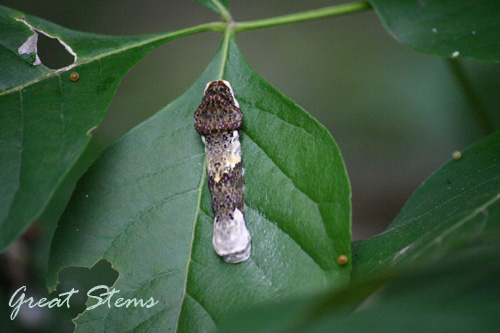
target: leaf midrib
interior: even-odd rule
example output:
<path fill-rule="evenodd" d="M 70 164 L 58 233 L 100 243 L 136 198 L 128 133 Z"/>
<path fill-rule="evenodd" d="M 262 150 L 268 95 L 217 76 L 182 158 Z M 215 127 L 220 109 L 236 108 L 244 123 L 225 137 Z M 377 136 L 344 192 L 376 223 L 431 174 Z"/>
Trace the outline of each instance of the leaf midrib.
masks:
<path fill-rule="evenodd" d="M 500 191 L 493 196 L 493 197 L 483 204 L 471 212 L 467 214 L 455 223 L 450 226 L 446 228 L 440 233 L 432 238 L 431 242 L 427 242 L 423 248 L 417 249 L 415 253 L 409 258 L 414 260 L 421 256 L 421 252 L 422 253 L 434 245 L 435 245 L 436 241 L 444 238 L 463 226 L 469 221 L 481 214 L 485 214 L 485 224 L 489 223 L 488 218 L 488 208 L 495 203 L 500 200 Z M 416 244 L 424 238 L 420 238 L 411 244 L 413 245 Z M 430 230 L 426 234 L 430 233 L 439 227 L 439 225 L 434 228 Z"/>
<path fill-rule="evenodd" d="M 469 188 L 468 190 L 451 197 L 445 201 L 434 206 L 434 208 L 411 218 L 401 222 L 381 233 L 380 236 L 385 234 L 399 229 L 415 221 L 419 220 L 426 215 L 430 215 L 434 212 L 439 210 L 450 202 L 458 199 L 463 196 L 468 194 L 475 189 L 483 186 L 500 178 L 500 175 L 493 178 L 488 179 L 484 181 Z M 478 173 L 485 171 L 497 166 L 497 164 L 492 166 L 485 169 L 475 171 Z"/>
<path fill-rule="evenodd" d="M 431 245 L 444 234 L 446 236 L 450 233 L 463 226 L 465 223 L 474 218 L 481 213 L 487 213 L 487 208 L 499 201 L 500 199 L 500 191 L 480 206 L 466 214 L 455 223 L 444 229 L 442 233 L 432 238 L 428 244 Z M 421 242 L 424 237 L 429 234 L 437 228 L 441 227 L 453 220 L 453 218 L 451 218 L 433 228 L 427 231 L 418 238 L 405 245 L 402 249 L 412 247 Z M 427 245 L 422 248 L 414 250 L 417 252 L 409 253 L 411 257 L 404 256 L 411 262 L 420 257 L 421 252 L 422 254 L 429 247 Z M 388 256 L 377 261 L 378 264 L 389 261 L 394 259 L 396 253 L 392 253 Z M 395 232 L 405 224 L 392 229 L 389 231 L 374 237 L 381 239 L 380 236 Z M 369 274 L 377 271 L 379 267 L 376 265 L 363 274 Z M 375 261 L 371 260 L 365 262 L 365 266 L 371 264 Z M 362 269 L 361 265 L 358 269 Z M 373 242 L 374 238 L 371 239 Z"/>
<path fill-rule="evenodd" d="M 168 41 L 192 34 L 199 32 L 209 31 L 214 29 L 214 25 L 218 22 L 213 22 L 192 27 L 173 31 L 158 35 L 148 35 L 151 36 L 156 36 L 149 39 L 144 40 L 140 42 L 134 43 L 88 58 L 84 58 L 82 61 L 76 62 L 70 65 L 53 71 L 44 75 L 37 77 L 37 78 L 12 88 L 5 90 L 0 93 L 0 96 L 6 95 L 16 91 L 21 90 L 29 86 L 37 83 L 53 76 L 67 71 L 75 67 L 108 57 L 134 48 L 139 48 L 146 45 L 161 41 L 162 39 L 166 39 Z"/>
<path fill-rule="evenodd" d="M 197 205 L 195 214 L 194 219 L 193 226 L 190 243 L 188 259 L 186 265 L 186 274 L 183 286 L 183 290 L 180 303 L 176 322 L 176 326 L 174 331 L 177 332 L 180 318 L 184 301 L 187 293 L 187 286 L 189 274 L 189 270 L 192 260 L 192 255 L 194 240 L 196 229 L 199 219 L 200 212 L 202 212 L 201 207 L 201 200 L 203 191 L 203 187 L 206 182 L 206 171 L 205 167 L 206 163 L 206 155 L 202 162 L 202 173 L 199 185 L 197 189 L 199 193 L 198 194 Z"/>

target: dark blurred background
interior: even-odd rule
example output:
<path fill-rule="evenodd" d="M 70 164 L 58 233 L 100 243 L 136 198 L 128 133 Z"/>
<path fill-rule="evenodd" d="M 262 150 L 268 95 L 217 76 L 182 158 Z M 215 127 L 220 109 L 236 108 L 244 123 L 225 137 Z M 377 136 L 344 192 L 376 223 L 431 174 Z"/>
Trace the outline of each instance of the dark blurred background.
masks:
<path fill-rule="evenodd" d="M 459 84 L 452 68 L 458 66 L 470 81 L 473 93 L 480 98 L 480 104 L 496 127 L 500 126 L 498 95 L 500 87 L 500 71 L 498 65 L 464 61 L 451 65 L 448 60 L 425 55 L 411 50 L 391 37 L 373 11 L 248 32 L 237 35 L 237 42 L 251 67 L 274 86 L 309 112 L 328 128 L 341 149 L 352 185 L 353 215 L 353 240 L 364 238 L 380 233 L 394 218 L 419 184 L 449 158 L 454 150 L 460 150 L 489 133 L 474 117 L 474 111 Z M 171 42 L 148 55 L 124 77 L 101 125 L 95 132 L 91 145 L 42 218 L 11 248 L 9 253 L 26 252 L 24 269 L 42 294 L 50 241 L 59 216 L 68 199 L 76 179 L 105 147 L 178 97 L 196 80 L 217 50 L 222 35 L 212 33 L 202 33 Z M 0 0 L 0 4 L 53 22 L 72 29 L 102 34 L 123 35 L 158 33 L 218 20 L 216 14 L 190 0 L 111 1 L 66 1 Z M 321 0 L 307 1 L 275 0 L 271 1 L 231 0 L 229 9 L 236 21 L 254 20 L 334 5 L 342 2 Z M 39 44 L 41 61 L 55 68 L 67 65 L 67 55 L 57 51 L 58 45 L 48 38 Z M 12 309 L 5 307 L 5 291 L 0 308 L 0 326 L 5 322 L 6 327 L 31 329 L 28 322 L 12 323 L 7 317 Z M 54 329 L 54 324 L 36 321 L 31 325 L 38 329 Z M 24 285 L 8 273 L 3 272 L 5 283 Z M 12 258 L 4 253 L 0 270 L 10 267 L 6 258 Z M 87 270 L 75 270 L 73 276 L 91 275 Z M 75 315 L 60 312 L 58 321 Z M 64 330 L 72 328 L 69 324 L 59 327 Z M 105 264 L 95 268 L 106 270 Z"/>

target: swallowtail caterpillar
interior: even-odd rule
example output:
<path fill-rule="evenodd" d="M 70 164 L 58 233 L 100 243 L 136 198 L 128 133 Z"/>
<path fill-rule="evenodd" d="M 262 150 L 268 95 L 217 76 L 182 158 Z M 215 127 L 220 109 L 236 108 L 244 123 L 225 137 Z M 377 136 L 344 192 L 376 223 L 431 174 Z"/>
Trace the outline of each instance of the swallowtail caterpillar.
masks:
<path fill-rule="evenodd" d="M 242 154 L 238 130 L 241 126 L 243 116 L 229 82 L 221 80 L 210 81 L 206 86 L 202 100 L 194 115 L 194 125 L 202 140 L 205 145 L 206 163 L 209 187 L 212 199 L 212 207 L 215 217 L 212 243 L 216 253 L 229 263 L 238 263 L 246 260 L 250 257 L 251 247 L 251 237 L 246 227 L 244 212 L 245 207 L 244 200 L 244 171 L 241 158 Z"/>

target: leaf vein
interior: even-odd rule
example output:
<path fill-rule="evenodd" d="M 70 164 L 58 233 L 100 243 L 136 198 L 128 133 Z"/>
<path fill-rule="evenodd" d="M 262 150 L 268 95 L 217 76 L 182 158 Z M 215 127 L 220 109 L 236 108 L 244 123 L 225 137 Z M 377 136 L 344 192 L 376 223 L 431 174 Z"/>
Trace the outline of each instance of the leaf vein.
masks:
<path fill-rule="evenodd" d="M 134 292 L 148 284 L 149 284 L 156 280 L 173 274 L 178 273 L 185 270 L 186 268 L 184 267 L 182 268 L 177 269 L 170 271 L 164 272 L 153 276 L 146 281 L 128 292 L 127 294 L 133 294 Z"/>
<path fill-rule="evenodd" d="M 128 331 L 126 332 L 135 332 L 138 327 L 147 322 L 152 320 L 153 319 L 158 317 L 164 313 L 168 310 L 169 310 L 169 307 L 167 307 L 157 312 L 146 318 L 138 324 L 135 327 Z M 110 331 L 112 331 L 111 329 Z"/>
<path fill-rule="evenodd" d="M 202 305 L 199 300 L 198 300 L 192 295 L 186 292 L 186 296 L 190 297 L 192 300 L 202 308 L 212 321 L 216 327 L 216 322 L 205 306 Z"/>
<path fill-rule="evenodd" d="M 200 153 L 186 158 L 176 162 L 176 163 L 166 165 L 166 166 L 159 169 L 153 172 L 147 173 L 136 178 L 135 178 L 128 182 L 124 182 L 110 188 L 101 187 L 101 192 L 102 194 L 119 190 L 124 188 L 141 180 L 164 173 L 171 169 L 192 159 L 198 158 L 200 156 L 204 153 Z"/>
<path fill-rule="evenodd" d="M 210 219 L 212 222 L 213 219 L 209 214 L 204 211 L 200 209 L 200 212 Z"/>
<path fill-rule="evenodd" d="M 128 222 L 124 228 L 115 236 L 112 239 L 111 243 L 106 250 L 102 256 L 103 258 L 107 257 L 109 251 L 112 249 L 115 242 L 128 228 L 138 221 L 146 214 L 160 205 L 173 199 L 186 194 L 196 191 L 196 189 L 192 189 L 192 190 L 185 191 L 163 199 L 157 202 L 152 205 Z"/>
<path fill-rule="evenodd" d="M 291 123 L 285 120 L 277 115 L 262 108 L 251 102 L 250 102 L 244 98 L 238 97 L 239 101 L 241 101 L 246 104 L 250 105 L 253 108 L 270 115 L 277 119 L 277 120 L 300 130 L 309 136 L 315 141 L 317 141 L 317 138 L 311 133 L 304 128 L 297 125 Z"/>
<path fill-rule="evenodd" d="M 269 282 L 270 286 L 274 291 L 278 292 L 279 290 L 273 283 L 271 279 L 267 276 L 265 272 L 257 263 L 254 259 L 250 258 L 249 257 L 249 262 L 250 262 L 261 272 L 263 279 Z"/>
<path fill-rule="evenodd" d="M 451 197 L 445 201 L 437 205 L 432 209 L 427 211 L 426 212 L 414 217 L 387 230 L 376 236 L 377 237 L 385 234 L 389 232 L 395 231 L 404 226 L 423 217 L 431 214 L 435 211 L 440 209 L 449 202 L 459 198 L 468 193 L 473 191 L 473 190 L 486 184 L 494 181 L 500 178 L 500 174 L 498 176 L 491 178 L 480 183 L 474 186 L 470 187 L 468 191 L 464 191 L 456 195 Z M 498 166 L 497 164 L 496 164 L 482 170 L 478 170 L 477 173 L 479 173 Z"/>
<path fill-rule="evenodd" d="M 318 265 L 318 267 L 322 270 L 324 270 L 320 263 L 307 251 L 299 244 L 297 240 L 296 240 L 280 226 L 280 224 L 275 221 L 272 220 L 266 216 L 257 209 L 248 205 L 248 203 L 246 203 L 246 207 L 252 209 L 258 214 L 264 217 L 264 219 L 275 226 L 282 232 L 290 238 L 306 255 L 310 257 L 313 262 Z"/>
<path fill-rule="evenodd" d="M 423 253 L 428 249 L 435 245 L 440 243 L 440 241 L 464 225 L 469 221 L 470 221 L 480 214 L 484 214 L 485 216 L 482 222 L 481 231 L 485 226 L 488 222 L 488 207 L 492 205 L 500 199 L 500 193 L 497 193 L 494 197 L 479 207 L 468 213 L 456 223 L 445 229 L 440 233 L 434 237 L 431 242 L 428 242 L 421 248 L 413 254 L 413 260 L 421 256 L 421 253 Z M 418 244 L 423 238 L 420 239 L 412 243 L 412 245 Z M 425 234 L 430 233 L 439 227 L 439 225 L 434 228 Z"/>
<path fill-rule="evenodd" d="M 315 204 L 318 205 L 322 203 L 330 203 L 329 201 L 325 202 L 319 202 L 315 201 L 312 197 L 297 186 L 292 178 L 287 174 L 284 171 L 270 156 L 254 139 L 250 136 L 248 132 L 244 132 L 250 140 L 260 149 L 273 164 L 288 180 L 292 183 L 297 190 L 303 194 L 311 201 Z"/>

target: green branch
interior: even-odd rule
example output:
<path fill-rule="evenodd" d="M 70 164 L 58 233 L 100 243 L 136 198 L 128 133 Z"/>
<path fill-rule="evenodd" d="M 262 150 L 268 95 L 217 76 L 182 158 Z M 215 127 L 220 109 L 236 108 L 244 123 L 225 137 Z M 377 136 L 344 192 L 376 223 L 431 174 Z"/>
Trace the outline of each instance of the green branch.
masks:
<path fill-rule="evenodd" d="M 234 30 L 229 25 L 226 29 L 223 40 L 222 45 L 222 54 L 221 63 L 218 76 L 217 79 L 222 81 L 224 74 L 227 60 L 228 56 L 229 44 L 231 38 L 234 33 Z"/>
<path fill-rule="evenodd" d="M 361 2 L 356 2 L 343 4 L 294 14 L 259 20 L 245 22 L 235 23 L 235 32 L 238 33 L 258 29 L 277 26 L 287 24 L 294 23 L 323 18 L 344 15 L 371 9 L 371 5 L 366 1 Z"/>
<path fill-rule="evenodd" d="M 220 0 L 211 0 L 212 3 L 216 6 L 219 11 L 221 17 L 224 21 L 228 23 L 232 22 L 232 18 L 230 13 L 229 12 L 219 1 Z"/>

